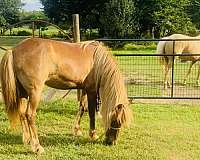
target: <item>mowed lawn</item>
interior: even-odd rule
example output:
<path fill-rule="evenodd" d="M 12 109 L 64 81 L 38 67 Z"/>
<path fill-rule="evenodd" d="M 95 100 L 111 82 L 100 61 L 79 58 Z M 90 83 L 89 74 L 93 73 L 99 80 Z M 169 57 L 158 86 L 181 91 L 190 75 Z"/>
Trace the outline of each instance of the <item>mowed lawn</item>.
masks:
<path fill-rule="evenodd" d="M 130 159 L 153 160 L 157 159 L 164 160 L 196 160 L 200 159 L 200 107 L 188 105 L 142 104 L 138 103 L 130 105 L 134 115 L 134 119 L 129 129 L 123 129 L 120 134 L 118 144 L 114 146 L 107 146 L 103 144 L 104 136 L 103 128 L 100 119 L 97 119 L 97 130 L 100 137 L 97 141 L 93 142 L 89 139 L 88 132 L 89 127 L 88 118 L 88 112 L 84 116 L 81 125 L 83 129 L 83 136 L 78 138 L 72 135 L 73 124 L 78 107 L 78 105 L 75 99 L 69 97 L 64 100 L 54 100 L 48 103 L 41 102 L 37 112 L 37 123 L 40 141 L 45 149 L 45 153 L 39 156 L 34 155 L 31 151 L 30 146 L 23 146 L 20 127 L 13 131 L 9 129 L 9 124 L 3 108 L 3 104 L 1 104 L 0 121 L 0 159 L 10 159 L 14 160 L 21 159 L 39 159 L 43 160 L 56 159 L 95 159 L 99 160 Z"/>
<path fill-rule="evenodd" d="M 130 128 L 123 129 L 120 134 L 118 144 L 114 146 L 107 146 L 103 144 L 104 136 L 104 131 L 100 119 L 97 119 L 97 130 L 100 137 L 97 141 L 94 142 L 89 139 L 88 133 L 89 127 L 88 114 L 86 113 L 83 118 L 81 125 L 83 129 L 83 136 L 78 138 L 72 135 L 73 124 L 78 110 L 78 104 L 75 97 L 75 93 L 73 92 L 64 100 L 59 99 L 60 95 L 52 100 L 52 102 L 41 102 L 38 108 L 37 115 L 37 124 L 40 141 L 45 150 L 44 154 L 37 156 L 31 152 L 30 146 L 24 146 L 22 142 L 21 131 L 20 126 L 14 131 L 9 128 L 9 123 L 6 114 L 5 115 L 3 102 L 0 103 L 0 159 L 12 160 L 25 159 L 38 159 L 45 160 L 56 159 L 88 160 L 86 159 L 103 160 L 113 160 L 117 159 L 128 160 L 156 160 L 200 160 L 200 105 L 196 105 L 154 104 L 143 104 L 139 103 L 131 104 L 130 106 L 133 111 L 133 116 L 134 118 Z M 8 39 L 3 41 L 0 37 L 0 46 L 5 46 L 9 47 L 14 46 L 18 39 L 12 41 Z M 1 52 L 2 55 L 5 52 Z"/>

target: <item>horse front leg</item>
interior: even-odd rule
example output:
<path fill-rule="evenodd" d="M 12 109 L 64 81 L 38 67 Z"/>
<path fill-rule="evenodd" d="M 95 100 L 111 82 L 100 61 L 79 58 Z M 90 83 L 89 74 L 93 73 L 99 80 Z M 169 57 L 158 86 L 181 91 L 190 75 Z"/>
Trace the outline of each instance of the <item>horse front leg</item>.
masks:
<path fill-rule="evenodd" d="M 186 74 L 184 78 L 184 82 L 183 82 L 185 86 L 187 83 L 187 79 L 189 75 L 191 72 L 192 67 L 196 62 L 197 61 L 192 61 Z M 199 73 L 198 72 L 198 74 L 199 74 Z"/>
<path fill-rule="evenodd" d="M 169 77 L 168 77 L 170 69 L 169 65 L 167 64 L 164 69 L 165 74 L 164 75 L 164 89 L 170 88 Z"/>
<path fill-rule="evenodd" d="M 90 121 L 90 126 L 89 135 L 92 140 L 96 140 L 98 138 L 95 128 L 95 114 L 97 103 L 97 94 L 95 93 L 87 93 L 88 99 L 88 109 Z"/>
<path fill-rule="evenodd" d="M 41 90 L 34 89 L 33 88 L 29 97 L 29 102 L 26 115 L 27 117 L 30 133 L 31 139 L 31 146 L 34 153 L 40 154 L 45 151 L 44 150 L 42 146 L 40 144 L 38 137 L 38 135 L 35 123 L 36 115 L 36 110 L 39 103 L 40 98 L 41 94 Z"/>
<path fill-rule="evenodd" d="M 84 113 L 87 109 L 87 96 L 85 91 L 83 89 L 80 97 L 80 99 L 79 97 L 80 103 L 79 110 L 77 114 L 73 130 L 74 135 L 77 136 L 82 136 L 82 132 L 80 126 L 81 119 Z"/>

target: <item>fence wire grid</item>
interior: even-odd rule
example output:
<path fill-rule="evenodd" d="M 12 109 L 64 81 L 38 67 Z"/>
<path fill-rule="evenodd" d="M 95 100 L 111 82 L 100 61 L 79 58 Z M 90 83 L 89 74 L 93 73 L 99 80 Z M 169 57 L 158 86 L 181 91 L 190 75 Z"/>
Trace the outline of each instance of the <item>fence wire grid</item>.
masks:
<path fill-rule="evenodd" d="M 189 39 L 144 39 L 146 40 L 140 39 L 97 39 L 105 43 L 113 43 L 118 44 L 126 42 L 134 44 L 144 43 L 154 43 L 155 47 L 151 53 L 145 53 L 138 51 L 133 51 L 133 50 L 128 53 L 121 53 L 121 51 L 114 52 L 120 68 L 125 78 L 125 81 L 127 88 L 129 98 L 148 99 L 200 99 L 200 86 L 197 82 L 197 76 L 200 71 L 200 49 L 195 55 L 199 58 L 192 67 L 191 72 L 187 78 L 186 83 L 184 83 L 184 79 L 189 69 L 189 67 L 192 62 L 190 61 L 182 61 L 187 57 L 195 57 L 191 53 L 175 54 L 175 48 L 176 42 L 181 41 L 185 41 L 198 42 L 200 47 L 200 39 Z M 161 56 L 167 56 L 173 59 L 172 66 L 169 72 L 169 81 L 171 84 L 171 86 L 167 88 L 164 88 L 164 71 L 160 61 Z M 165 54 L 165 55 L 156 53 L 156 46 L 159 41 L 172 41 L 173 45 L 173 51 L 169 55 Z"/>
<path fill-rule="evenodd" d="M 129 98 L 139 98 L 166 99 L 174 99 L 196 99 L 200 98 L 200 87 L 196 81 L 200 63 L 198 62 L 194 65 L 192 69 L 190 74 L 187 79 L 186 84 L 184 82 L 184 78 L 189 68 L 191 61 L 182 62 L 178 59 L 174 64 L 169 73 L 169 80 L 171 83 L 171 87 L 164 89 L 164 72 L 159 59 L 163 55 L 151 54 L 129 54 L 131 55 L 125 54 L 115 54 L 117 60 L 121 70 L 124 76 Z"/>

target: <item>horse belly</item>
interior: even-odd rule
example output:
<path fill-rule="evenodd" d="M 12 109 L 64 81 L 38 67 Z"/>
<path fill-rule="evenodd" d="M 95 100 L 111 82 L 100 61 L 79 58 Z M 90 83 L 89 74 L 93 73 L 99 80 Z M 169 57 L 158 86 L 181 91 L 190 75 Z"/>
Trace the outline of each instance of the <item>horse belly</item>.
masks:
<path fill-rule="evenodd" d="M 183 56 L 179 56 L 179 59 L 181 59 L 181 61 L 194 61 L 199 59 L 199 56 L 195 56 L 192 54 L 188 56 L 184 56 L 184 54 L 191 54 L 189 53 L 182 53 Z"/>
<path fill-rule="evenodd" d="M 46 80 L 45 83 L 47 86 L 58 89 L 65 89 L 63 90 L 67 89 L 78 88 L 78 86 L 75 82 L 67 80 L 63 80 L 59 78 L 53 78 Z"/>

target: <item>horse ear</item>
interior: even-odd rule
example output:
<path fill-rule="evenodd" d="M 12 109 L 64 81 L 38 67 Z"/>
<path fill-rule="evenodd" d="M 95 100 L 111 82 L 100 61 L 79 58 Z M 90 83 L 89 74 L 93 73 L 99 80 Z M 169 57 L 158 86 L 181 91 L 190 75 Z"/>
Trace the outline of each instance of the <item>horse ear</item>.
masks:
<path fill-rule="evenodd" d="M 122 104 L 118 104 L 120 105 L 116 105 L 118 106 L 116 107 L 118 112 L 119 112 L 123 109 L 124 105 Z"/>
<path fill-rule="evenodd" d="M 120 124 L 123 123 L 123 118 L 124 112 L 123 108 L 124 110 L 124 105 L 122 104 L 118 104 L 115 109 L 116 120 L 117 120 Z"/>
<path fill-rule="evenodd" d="M 118 117 L 121 117 L 123 113 L 123 111 L 124 105 L 122 104 L 118 104 L 115 110 L 116 110 L 116 113 Z"/>

